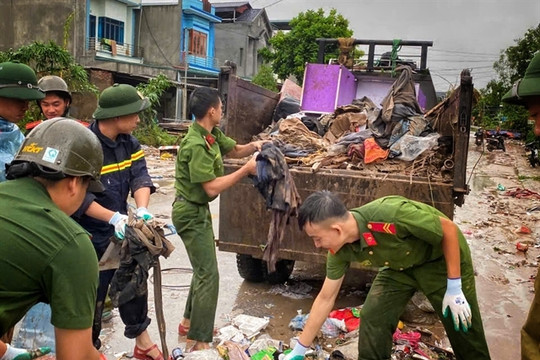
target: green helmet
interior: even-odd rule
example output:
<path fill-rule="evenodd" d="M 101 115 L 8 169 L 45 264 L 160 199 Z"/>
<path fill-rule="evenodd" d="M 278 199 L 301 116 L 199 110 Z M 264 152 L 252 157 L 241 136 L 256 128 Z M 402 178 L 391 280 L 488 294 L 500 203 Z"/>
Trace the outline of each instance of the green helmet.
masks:
<path fill-rule="evenodd" d="M 96 135 L 90 130 L 76 121 L 71 119 L 59 117 L 45 121 L 34 128 L 27 136 L 7 172 L 20 163 L 32 163 L 36 165 L 38 170 L 38 175 L 48 178 L 62 178 L 64 174 L 78 177 L 85 176 L 90 176 L 92 180 L 89 187 L 89 191 L 96 192 L 103 191 L 103 186 L 99 180 L 103 163 L 103 153 L 101 144 Z"/>
<path fill-rule="evenodd" d="M 47 75 L 41 78 L 40 78 L 37 84 L 40 89 L 45 93 L 50 92 L 58 92 L 62 93 L 71 101 L 72 99 L 71 94 L 65 81 L 61 77 L 53 75 Z"/>
<path fill-rule="evenodd" d="M 132 86 L 127 84 L 114 84 L 114 85 L 106 89 L 101 93 L 98 106 L 93 116 L 96 120 L 107 119 L 130 114 L 138 113 L 148 108 L 150 105 L 148 98 L 146 98 Z"/>
<path fill-rule="evenodd" d="M 508 103 L 518 105 L 524 105 L 525 103 L 526 97 L 536 96 L 540 96 L 540 52 L 538 52 L 532 59 L 526 70 L 524 77 L 516 82 L 510 90 L 503 96 L 502 101 Z"/>
<path fill-rule="evenodd" d="M 0 97 L 24 100 L 36 100 L 43 99 L 45 95 L 37 86 L 37 80 L 35 72 L 27 65 L 15 62 L 4 62 L 0 64 Z"/>

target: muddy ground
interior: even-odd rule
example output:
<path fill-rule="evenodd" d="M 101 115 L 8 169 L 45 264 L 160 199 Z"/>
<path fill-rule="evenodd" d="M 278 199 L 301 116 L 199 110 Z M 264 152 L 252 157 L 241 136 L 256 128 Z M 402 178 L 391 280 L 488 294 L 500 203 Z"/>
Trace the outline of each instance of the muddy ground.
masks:
<path fill-rule="evenodd" d="M 536 192 L 540 191 L 540 182 L 533 179 L 539 172 L 528 165 L 522 143 L 507 141 L 507 152 L 495 151 L 491 153 L 477 148 L 471 141 L 468 165 L 469 183 L 471 191 L 462 207 L 456 209 L 455 221 L 465 233 L 471 248 L 476 268 L 478 296 L 489 347 L 494 360 L 519 359 L 520 329 L 525 320 L 533 295 L 533 281 L 536 274 L 540 229 L 540 211 L 527 212 L 528 208 L 540 203 L 540 199 L 530 198 L 520 199 L 506 195 L 497 187 L 506 189 L 525 188 Z M 237 272 L 235 254 L 218 252 L 220 276 L 220 292 L 215 325 L 222 328 L 236 315 L 241 313 L 270 319 L 268 327 L 262 332 L 286 343 L 295 335 L 287 326 L 299 309 L 307 314 L 324 278 L 324 266 L 297 262 L 290 281 L 283 285 L 244 282 Z M 178 338 L 177 327 L 182 315 L 191 275 L 189 260 L 179 236 L 173 236 L 173 240 L 177 248 L 170 258 L 162 261 L 164 307 L 167 326 L 167 342 L 170 350 L 176 346 L 184 346 L 185 338 Z M 165 222 L 169 222 L 173 196 L 174 157 L 160 159 L 155 149 L 147 149 L 147 159 L 151 175 L 160 186 L 158 192 L 151 197 L 150 211 Z M 102 338 L 108 360 L 131 356 L 134 342 L 123 337 L 123 327 L 118 312 L 114 310 L 115 317 L 103 327 Z M 353 269 L 348 274 L 335 308 L 361 305 L 365 299 L 373 274 Z M 406 327 L 427 329 L 435 334 L 427 340 L 443 347 L 449 346 L 439 322 L 430 325 L 431 315 L 420 312 L 407 319 Z M 150 296 L 150 316 L 152 320 L 149 330 L 153 339 L 159 344 L 152 294 Z M 217 235 L 219 198 L 211 204 L 211 208 Z M 516 250 L 517 241 L 530 245 L 526 253 Z M 336 344 L 335 339 L 325 340 L 326 349 L 331 350 Z M 530 228 L 533 234 L 521 234 L 517 231 L 523 226 Z"/>

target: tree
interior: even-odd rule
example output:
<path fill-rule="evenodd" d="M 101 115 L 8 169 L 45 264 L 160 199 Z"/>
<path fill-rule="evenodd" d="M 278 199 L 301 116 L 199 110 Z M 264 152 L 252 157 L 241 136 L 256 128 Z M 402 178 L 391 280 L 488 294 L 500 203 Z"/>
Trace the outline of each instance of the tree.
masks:
<path fill-rule="evenodd" d="M 273 74 L 271 66 L 267 65 L 268 64 L 263 64 L 259 69 L 258 73 L 255 76 L 251 82 L 255 84 L 265 88 L 272 91 L 278 91 L 277 84 Z"/>
<path fill-rule="evenodd" d="M 148 83 L 141 83 L 136 86 L 137 89 L 141 94 L 149 99 L 151 106 L 139 114 L 140 122 L 133 134 L 138 139 L 140 143 L 152 146 L 171 145 L 177 143 L 177 138 L 169 134 L 159 126 L 157 120 L 156 121 L 157 113 L 155 107 L 159 106 L 161 97 L 166 90 L 173 85 L 171 82 L 164 74 L 161 74 L 149 80 Z"/>
<path fill-rule="evenodd" d="M 497 78 L 489 82 L 485 88 L 481 90 L 482 98 L 477 105 L 474 111 L 478 115 L 483 119 L 481 125 L 487 127 L 494 126 L 504 119 L 508 121 L 502 125 L 506 128 L 521 132 L 527 136 L 532 136 L 531 127 L 527 122 L 528 118 L 528 113 L 523 107 L 506 104 L 501 101 L 505 93 L 511 88 L 515 81 L 523 77 L 528 66 L 532 58 L 536 51 L 540 50 L 540 24 L 535 28 L 531 28 L 527 30 L 523 37 L 515 40 L 515 45 L 509 47 L 501 52 L 499 59 L 493 66 L 497 74 Z"/>
<path fill-rule="evenodd" d="M 301 13 L 290 21 L 291 30 L 287 32 L 280 31 L 270 39 L 271 50 L 267 48 L 261 50 L 260 53 L 266 61 L 272 64 L 272 69 L 282 81 L 291 75 L 295 76 L 299 83 L 302 83 L 304 72 L 306 62 L 314 63 L 317 59 L 318 47 L 317 38 L 328 38 L 351 37 L 353 33 L 349 26 L 349 21 L 341 15 L 334 9 L 331 9 L 327 17 L 324 11 L 321 7 L 318 11 L 311 10 Z M 327 52 L 328 56 L 337 58 L 338 54 L 338 49 L 336 45 L 328 46 Z"/>

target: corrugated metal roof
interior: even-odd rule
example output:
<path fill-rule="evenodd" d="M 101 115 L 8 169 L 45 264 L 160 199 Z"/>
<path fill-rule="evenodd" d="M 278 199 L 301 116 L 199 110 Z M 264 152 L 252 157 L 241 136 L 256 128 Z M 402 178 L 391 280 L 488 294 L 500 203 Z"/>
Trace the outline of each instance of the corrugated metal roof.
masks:
<path fill-rule="evenodd" d="M 246 5 L 250 6 L 249 2 L 247 1 L 240 1 L 236 2 L 230 2 L 216 3 L 212 3 L 212 6 L 216 9 L 230 8 L 232 9 Z"/>
<path fill-rule="evenodd" d="M 236 21 L 251 22 L 261 13 L 263 9 L 249 9 L 245 11 L 236 19 Z"/>

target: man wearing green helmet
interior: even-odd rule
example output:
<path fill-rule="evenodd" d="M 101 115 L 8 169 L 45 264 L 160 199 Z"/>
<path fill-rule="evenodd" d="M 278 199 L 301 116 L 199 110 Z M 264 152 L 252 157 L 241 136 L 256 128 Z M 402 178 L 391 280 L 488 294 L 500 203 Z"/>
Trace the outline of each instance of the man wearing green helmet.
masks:
<path fill-rule="evenodd" d="M 147 170 L 144 154 L 138 141 L 131 133 L 136 128 L 139 121 L 139 113 L 150 106 L 149 100 L 141 95 L 133 86 L 125 84 L 115 84 L 101 92 L 98 106 L 93 115 L 96 121 L 88 128 L 97 135 L 103 149 L 104 163 L 100 173 L 106 190 L 100 194 L 87 193 L 86 198 L 74 217 L 92 236 L 92 242 L 98 258 L 102 257 L 109 244 L 112 236 L 123 239 L 127 222 L 127 198 L 131 192 L 137 206 L 136 217 L 149 221 L 154 216 L 147 211 L 150 194 L 154 192 L 155 188 Z M 119 311 L 125 326 L 125 336 L 134 339 L 136 343 L 133 358 L 138 359 L 163 359 L 163 355 L 149 337 L 147 330 L 150 320 L 147 315 L 147 292 L 119 305 Z M 104 301 L 115 270 L 100 271 L 96 308 L 93 327 L 93 335 L 94 345 L 99 349 L 101 345 L 99 338 Z"/>
<path fill-rule="evenodd" d="M 28 107 L 29 101 L 42 99 L 45 95 L 37 86 L 37 80 L 35 72 L 28 66 L 24 64 L 13 62 L 0 63 L 0 182 L 5 180 L 5 165 L 11 162 L 15 154 L 24 140 L 24 136 L 16 124 L 22 120 Z"/>
<path fill-rule="evenodd" d="M 7 171 L 7 181 L 0 184 L 0 226 L 2 233 L 0 240 L 0 334 L 4 334 L 20 320 L 30 307 L 43 300 L 51 305 L 55 336 L 56 360 L 88 359 L 97 360 L 103 358 L 93 346 L 91 334 L 98 278 L 98 264 L 88 233 L 69 216 L 80 207 L 87 190 L 100 191 L 104 188 L 99 181 L 103 158 L 100 144 L 95 135 L 83 126 L 70 119 L 58 118 L 37 126 L 26 138 Z M 1 359 L 27 360 L 40 355 L 28 352 L 16 354 L 9 347 Z"/>
<path fill-rule="evenodd" d="M 536 136 L 540 136 L 540 52 L 537 52 L 527 68 L 524 77 L 516 82 L 511 89 L 503 96 L 502 101 L 510 104 L 519 105 L 526 107 L 530 114 L 530 118 L 535 121 L 534 130 Z M 527 360 L 540 359 L 540 267 L 534 284 L 535 294 L 526 322 L 521 331 L 521 355 L 523 360 Z"/>

